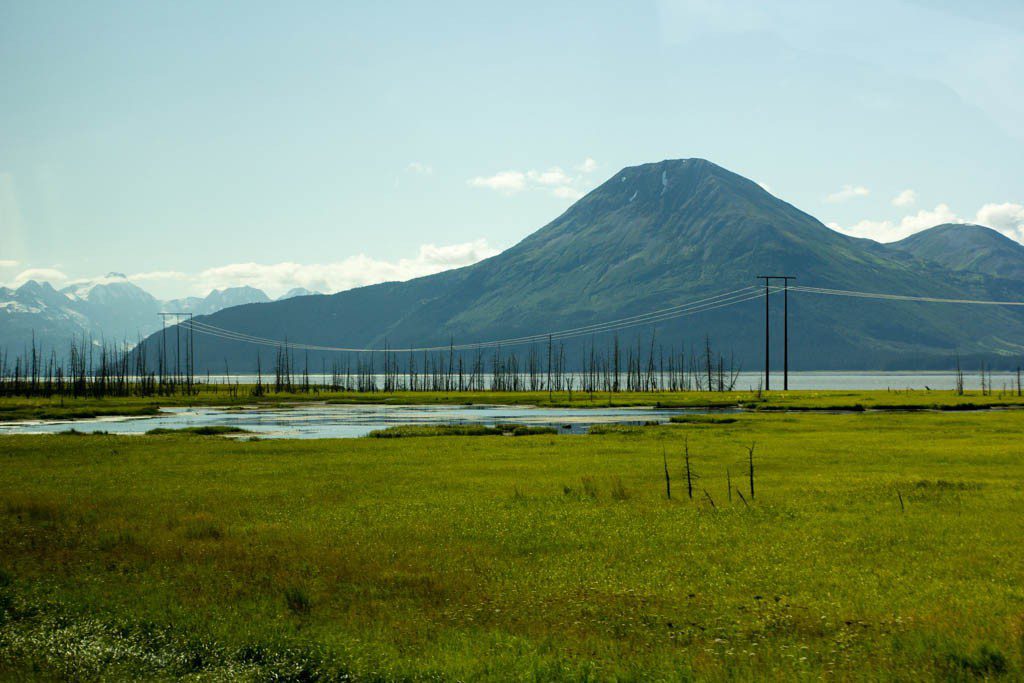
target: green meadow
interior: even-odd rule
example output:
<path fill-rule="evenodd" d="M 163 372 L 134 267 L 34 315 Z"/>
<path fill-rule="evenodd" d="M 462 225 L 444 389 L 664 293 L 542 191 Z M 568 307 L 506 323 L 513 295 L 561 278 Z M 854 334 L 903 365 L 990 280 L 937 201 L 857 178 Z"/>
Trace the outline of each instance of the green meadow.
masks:
<path fill-rule="evenodd" d="M 1017 410 L 972 412 L 753 412 L 652 427 L 604 427 L 586 436 L 399 430 L 389 438 L 301 441 L 232 439 L 188 432 L 127 437 L 80 435 L 0 437 L 0 676 L 12 679 L 373 680 L 962 680 L 1024 677 L 1024 449 Z M 688 496 L 685 456 L 688 449 L 693 497 Z M 749 450 L 753 444 L 754 491 L 750 491 Z"/>

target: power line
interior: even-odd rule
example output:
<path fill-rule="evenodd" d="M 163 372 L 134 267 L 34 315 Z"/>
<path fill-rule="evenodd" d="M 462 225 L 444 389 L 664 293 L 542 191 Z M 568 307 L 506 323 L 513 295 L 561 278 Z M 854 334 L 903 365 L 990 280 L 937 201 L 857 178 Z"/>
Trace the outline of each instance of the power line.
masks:
<path fill-rule="evenodd" d="M 532 335 L 458 345 L 386 349 L 392 352 L 409 352 L 455 350 L 472 350 L 502 346 L 510 346 L 547 340 L 559 340 L 662 322 L 676 318 L 735 305 L 760 297 L 755 287 L 746 287 L 687 303 L 619 319 L 553 332 L 540 333 Z M 195 332 L 234 341 L 302 350 L 333 352 L 383 352 L 379 348 L 336 347 L 285 341 L 252 335 L 217 327 L 198 320 L 190 323 Z"/>
<path fill-rule="evenodd" d="M 665 314 L 626 323 L 592 328 L 570 333 L 537 335 L 533 337 L 458 345 L 406 348 L 389 348 L 388 351 L 400 352 L 452 350 L 470 350 L 503 346 L 511 346 L 553 339 L 565 339 L 660 322 L 687 315 L 716 309 L 750 300 L 759 296 L 755 295 L 706 305 L 670 314 Z M 195 330 L 207 334 L 237 341 L 274 346 L 286 346 L 290 348 L 317 351 L 346 352 L 380 352 L 385 350 L 377 348 L 333 347 L 290 342 L 247 335 L 212 327 L 197 321 Z"/>
<path fill-rule="evenodd" d="M 1024 301 L 1006 301 L 959 299 L 932 297 L 871 292 L 866 292 L 794 285 L 789 288 L 794 291 L 816 294 L 861 298 L 918 302 L 979 305 L 1020 306 L 1024 306 Z"/>
<path fill-rule="evenodd" d="M 549 340 L 561 340 L 665 322 L 677 318 L 740 304 L 758 298 L 762 295 L 758 287 L 749 286 L 684 303 L 607 321 L 555 331 L 474 343 L 386 349 L 395 352 L 417 352 L 451 350 L 463 351 L 534 343 Z M 759 276 L 765 280 L 766 314 L 766 385 L 768 389 L 770 340 L 768 329 L 767 297 L 782 291 L 788 308 L 788 291 L 813 294 L 892 301 L 978 305 L 1024 306 L 1024 301 L 1007 301 L 960 299 L 861 291 L 819 287 L 788 285 L 791 276 Z M 201 321 L 189 320 L 186 324 L 190 331 L 231 341 L 309 351 L 366 353 L 383 352 L 385 349 L 362 347 L 340 347 L 294 342 L 258 336 L 219 327 Z M 788 309 L 786 315 L 784 375 L 788 375 Z M 768 285 L 771 279 L 783 279 L 784 286 L 773 291 Z M 177 312 L 163 315 L 182 315 Z"/>
<path fill-rule="evenodd" d="M 562 330 L 539 333 L 532 335 L 469 344 L 428 347 L 421 347 L 413 349 L 388 349 L 398 351 L 446 350 L 452 348 L 463 350 L 486 346 L 511 345 L 546 340 L 550 337 L 557 338 L 607 331 L 611 329 L 631 326 L 671 318 L 681 312 L 713 305 L 729 303 L 744 298 L 754 288 L 747 287 L 691 302 L 628 317 Z M 207 323 L 197 322 L 197 326 L 205 327 L 212 332 L 226 333 L 256 341 L 264 342 L 280 345 L 281 341 L 218 328 Z M 378 349 L 331 347 L 288 342 L 287 345 L 294 348 L 307 347 L 311 350 L 350 351 L 373 351 Z"/>

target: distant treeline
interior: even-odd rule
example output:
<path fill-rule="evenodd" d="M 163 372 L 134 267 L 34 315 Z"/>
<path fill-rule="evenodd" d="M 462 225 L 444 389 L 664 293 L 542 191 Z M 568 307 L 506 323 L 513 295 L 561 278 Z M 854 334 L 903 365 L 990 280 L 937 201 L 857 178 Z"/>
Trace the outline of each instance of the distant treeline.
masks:
<path fill-rule="evenodd" d="M 741 371 L 734 358 L 715 351 L 708 337 L 700 347 L 664 348 L 653 336 L 646 342 L 638 336 L 635 343 L 622 344 L 617 335 L 604 346 L 582 342 L 576 368 L 568 367 L 566 344 L 552 340 L 517 352 L 500 348 L 465 351 L 454 348 L 430 352 L 396 352 L 386 348 L 379 352 L 341 354 L 329 364 L 323 359 L 320 368 L 310 368 L 308 354 L 285 344 L 274 350 L 272 366 L 265 368 L 258 353 L 255 383 L 205 380 L 194 372 L 194 340 L 175 331 L 174 339 L 158 338 L 156 353 L 147 353 L 146 342 L 135 344 L 75 340 L 59 353 L 56 349 L 44 350 L 35 343 L 15 354 L 0 349 L 0 396 L 51 397 L 92 397 L 192 395 L 203 388 L 249 394 L 332 392 L 429 392 L 498 391 L 567 392 L 732 391 Z M 224 378 L 232 377 L 225 362 Z M 154 367 L 147 359 L 156 358 Z"/>
<path fill-rule="evenodd" d="M 149 367 L 143 341 L 133 345 L 126 342 L 98 342 L 84 337 L 70 342 L 64 350 L 44 349 L 36 344 L 34 336 L 31 345 L 14 355 L 7 349 L 0 349 L 0 396 L 49 397 L 91 397 L 96 398 L 138 396 L 185 395 L 197 393 L 198 385 L 193 368 L 193 354 L 191 346 L 187 344 L 183 356 L 180 347 L 173 361 L 168 362 L 166 350 L 162 348 L 156 368 Z"/>

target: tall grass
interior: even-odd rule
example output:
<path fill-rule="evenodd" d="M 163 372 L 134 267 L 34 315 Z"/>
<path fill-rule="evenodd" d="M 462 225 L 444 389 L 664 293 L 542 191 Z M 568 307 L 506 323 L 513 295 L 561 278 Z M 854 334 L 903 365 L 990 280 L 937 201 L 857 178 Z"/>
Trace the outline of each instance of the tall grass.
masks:
<path fill-rule="evenodd" d="M 510 680 L 1018 680 L 1023 674 L 1020 547 L 1024 523 L 1018 412 L 978 413 L 743 414 L 733 424 L 668 424 L 597 436 L 467 437 L 238 442 L 226 439 L 41 436 L 0 437 L 0 678 L 66 680 L 191 679 L 204 680 Z M 688 442 L 696 483 L 692 502 L 685 494 L 684 441 Z M 756 500 L 749 498 L 749 448 L 755 441 Z M 665 468 L 678 489 L 666 499 Z"/>

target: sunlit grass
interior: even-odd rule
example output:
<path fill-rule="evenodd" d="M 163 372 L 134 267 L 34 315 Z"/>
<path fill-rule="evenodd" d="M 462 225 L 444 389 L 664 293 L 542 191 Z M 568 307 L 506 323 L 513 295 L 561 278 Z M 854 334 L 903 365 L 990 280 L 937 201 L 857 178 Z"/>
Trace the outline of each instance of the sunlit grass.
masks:
<path fill-rule="evenodd" d="M 978 413 L 737 414 L 731 424 L 709 421 L 605 430 L 600 434 L 240 442 L 220 438 L 24 436 L 0 438 L 0 673 L 86 679 L 200 675 L 215 679 L 313 677 L 572 680 L 963 679 L 1024 674 L 1024 501 L 1019 412 L 989 411 Z M 689 499 L 681 460 L 684 440 L 689 444 L 695 496 Z M 746 448 L 755 442 L 755 496 L 749 490 Z M 673 499 L 666 499 L 663 456 L 668 460 Z"/>

